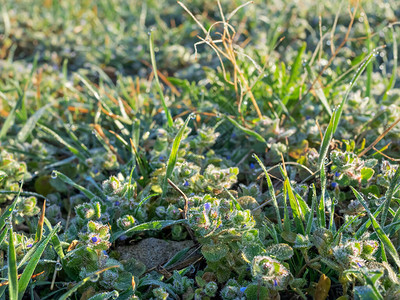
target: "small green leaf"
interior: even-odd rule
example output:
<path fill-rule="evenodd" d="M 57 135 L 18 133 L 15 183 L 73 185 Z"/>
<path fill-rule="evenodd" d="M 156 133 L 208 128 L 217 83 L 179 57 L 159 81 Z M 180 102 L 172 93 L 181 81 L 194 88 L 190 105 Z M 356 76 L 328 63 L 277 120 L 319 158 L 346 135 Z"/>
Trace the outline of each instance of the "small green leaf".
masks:
<path fill-rule="evenodd" d="M 279 260 L 286 260 L 290 259 L 293 255 L 294 253 L 292 247 L 291 247 L 287 244 L 285 244 L 281 243 L 283 244 L 277 244 L 269 246 L 266 250 L 265 256 L 266 255 L 275 258 Z"/>
<path fill-rule="evenodd" d="M 219 244 L 211 245 L 207 244 L 202 247 L 201 251 L 203 255 L 206 259 L 207 260 L 211 262 L 216 262 L 224 258 L 229 251 L 229 247 L 225 244 Z"/>
<path fill-rule="evenodd" d="M 371 168 L 370 168 L 365 167 L 361 169 L 361 178 L 364 183 L 366 183 L 371 177 L 372 179 L 373 173 L 374 175 L 374 170 Z"/>
<path fill-rule="evenodd" d="M 257 285 L 254 284 L 247 286 L 245 293 L 247 299 L 256 300 L 267 300 L 271 299 L 267 288 L 261 285 Z"/>

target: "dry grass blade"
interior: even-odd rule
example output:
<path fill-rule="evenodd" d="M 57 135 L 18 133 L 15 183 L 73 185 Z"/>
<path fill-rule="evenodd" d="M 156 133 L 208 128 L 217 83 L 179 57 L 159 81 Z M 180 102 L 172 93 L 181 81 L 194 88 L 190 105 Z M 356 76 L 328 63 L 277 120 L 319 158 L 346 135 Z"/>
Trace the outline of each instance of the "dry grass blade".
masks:
<path fill-rule="evenodd" d="M 42 208 L 42 211 L 38 222 L 36 234 L 35 239 L 36 242 L 39 242 L 41 240 L 43 232 L 43 228 L 45 215 L 46 205 L 46 200 L 44 200 Z"/>
<path fill-rule="evenodd" d="M 371 145 L 366 148 L 359 154 L 358 153 L 358 157 L 362 157 L 364 155 L 369 151 L 375 147 L 384 137 L 385 136 L 400 122 L 400 118 L 398 118 L 395 122 L 384 131 Z"/>
<path fill-rule="evenodd" d="M 186 195 L 181 191 L 183 190 L 180 190 L 178 186 L 176 186 L 168 177 L 168 182 L 171 186 L 172 187 L 183 197 L 185 201 L 184 212 L 184 218 L 187 219 L 188 203 L 188 199 Z"/>
<path fill-rule="evenodd" d="M 219 60 L 225 79 L 229 84 L 233 85 L 235 89 L 238 107 L 238 113 L 242 115 L 241 104 L 244 95 L 248 95 L 254 107 L 259 118 L 262 118 L 263 115 L 251 90 L 251 85 L 245 76 L 243 70 L 239 67 L 237 55 L 242 55 L 234 50 L 234 39 L 236 32 L 232 25 L 229 24 L 226 20 L 219 1 L 218 2 L 219 11 L 221 15 L 222 21 L 214 22 L 207 31 L 206 29 L 184 4 L 178 1 L 178 3 L 193 19 L 200 27 L 206 35 L 205 38 L 199 37 L 201 42 L 195 44 L 195 54 L 197 54 L 197 45 L 206 43 L 215 52 Z M 233 82 L 227 79 L 227 75 L 223 60 L 221 59 L 224 57 L 233 65 Z M 211 30 L 218 24 L 223 24 L 223 33 L 217 32 L 217 34 L 221 36 L 221 39 L 215 40 L 211 39 Z M 253 2 L 251 1 L 240 6 L 230 14 L 228 20 L 241 8 Z M 239 93 L 239 86 L 241 91 Z"/>

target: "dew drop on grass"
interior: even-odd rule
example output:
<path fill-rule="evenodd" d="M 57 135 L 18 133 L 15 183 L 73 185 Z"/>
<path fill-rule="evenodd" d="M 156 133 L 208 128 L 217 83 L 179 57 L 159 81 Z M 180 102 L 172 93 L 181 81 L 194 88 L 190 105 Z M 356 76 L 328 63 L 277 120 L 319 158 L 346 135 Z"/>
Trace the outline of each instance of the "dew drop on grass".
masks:
<path fill-rule="evenodd" d="M 55 266 L 55 270 L 57 271 L 61 271 L 62 269 L 63 268 L 61 263 L 59 262 L 57 262 Z"/>
<path fill-rule="evenodd" d="M 97 282 L 99 280 L 100 276 L 99 274 L 95 273 L 91 275 L 89 279 L 90 279 L 91 282 Z"/>
<path fill-rule="evenodd" d="M 119 295 L 120 294 L 116 291 L 113 291 L 113 294 L 111 295 L 111 299 L 118 299 Z"/>
<path fill-rule="evenodd" d="M 52 179 L 56 179 L 57 177 L 57 172 L 56 171 L 52 171 L 51 176 Z"/>
<path fill-rule="evenodd" d="M 194 113 L 192 113 L 189 115 L 190 119 L 195 119 L 196 118 L 196 114 Z"/>

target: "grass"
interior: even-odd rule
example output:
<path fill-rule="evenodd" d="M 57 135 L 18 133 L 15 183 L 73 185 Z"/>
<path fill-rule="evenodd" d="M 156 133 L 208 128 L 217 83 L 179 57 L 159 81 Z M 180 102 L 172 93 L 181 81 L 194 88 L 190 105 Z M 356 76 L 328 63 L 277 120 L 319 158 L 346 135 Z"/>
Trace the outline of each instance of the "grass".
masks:
<path fill-rule="evenodd" d="M 400 149 L 398 59 L 399 9 L 396 1 L 304 1 L 302 5 L 286 0 L 268 4 L 263 1 L 143 1 L 101 0 L 97 1 L 5 0 L 0 19 L 0 136 L 0 299 L 312 299 L 396 299 L 400 296 L 399 271 L 400 190 L 398 165 Z M 184 241 L 186 246 L 169 257 L 163 250 L 152 249 L 160 259 L 159 265 L 149 266 L 136 255 L 126 258 L 123 251 L 151 238 L 168 241 L 172 246 Z"/>

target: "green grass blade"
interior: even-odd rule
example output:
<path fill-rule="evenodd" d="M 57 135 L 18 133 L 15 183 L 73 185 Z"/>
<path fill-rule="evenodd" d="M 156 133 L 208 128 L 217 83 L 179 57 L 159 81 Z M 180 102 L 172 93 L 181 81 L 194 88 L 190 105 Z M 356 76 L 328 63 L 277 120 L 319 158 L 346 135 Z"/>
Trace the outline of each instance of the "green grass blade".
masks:
<path fill-rule="evenodd" d="M 372 223 L 372 225 L 379 239 L 383 244 L 384 245 L 386 250 L 392 257 L 398 267 L 400 268 L 400 260 L 399 255 L 396 249 L 391 241 L 385 233 L 369 209 L 367 204 L 364 199 L 362 195 L 352 187 L 351 187 L 357 199 L 364 207 Z"/>
<path fill-rule="evenodd" d="M 383 100 L 386 100 L 388 96 L 388 92 L 393 88 L 396 82 L 397 75 L 398 55 L 398 49 L 396 35 L 395 31 L 393 27 L 394 26 L 390 26 L 392 32 L 393 46 L 392 45 L 393 51 L 393 65 L 392 74 L 388 85 L 383 97 Z"/>
<path fill-rule="evenodd" d="M 19 195 L 15 198 L 15 199 L 13 203 L 6 209 L 0 218 L 0 230 L 4 227 L 6 219 L 10 218 L 11 215 L 16 206 Z"/>
<path fill-rule="evenodd" d="M 98 271 L 97 271 L 93 273 L 89 276 L 85 278 L 67 291 L 67 292 L 60 297 L 59 300 L 66 300 L 75 292 L 86 283 L 86 282 L 91 281 L 94 276 L 96 277 L 100 276 L 100 274 L 110 269 L 117 268 L 119 268 L 119 266 L 111 266 Z"/>
<path fill-rule="evenodd" d="M 17 267 L 18 269 L 18 270 L 22 268 L 23 265 L 29 261 L 37 249 L 37 248 L 39 245 L 39 243 L 34 243 L 32 247 L 29 250 L 19 262 Z"/>
<path fill-rule="evenodd" d="M 335 234 L 334 237 L 334 241 L 336 241 L 339 237 L 341 233 L 345 230 L 355 221 L 363 214 L 360 213 L 352 218 L 347 220 L 347 222 L 343 224 Z"/>
<path fill-rule="evenodd" d="M 253 137 L 257 140 L 266 144 L 267 144 L 266 140 L 259 134 L 256 132 L 246 128 L 242 126 L 233 119 L 229 117 L 224 116 L 224 118 L 230 122 L 236 127 L 247 134 L 248 135 Z"/>
<path fill-rule="evenodd" d="M 303 220 L 305 220 L 305 217 L 309 214 L 310 210 L 310 208 L 306 202 L 301 196 L 299 193 L 292 189 L 299 205 L 300 212 L 303 217 Z"/>
<path fill-rule="evenodd" d="M 311 79 L 315 84 L 313 90 L 314 90 L 317 97 L 320 101 L 324 108 L 326 110 L 330 117 L 332 117 L 332 111 L 330 107 L 327 99 L 319 81 L 315 81 L 315 80 L 315 76 L 309 64 L 307 63 L 305 66 L 305 68 Z"/>
<path fill-rule="evenodd" d="M 335 118 L 332 131 L 333 131 L 333 135 L 335 133 L 339 123 L 343 110 L 344 106 L 346 103 L 349 95 L 352 89 L 356 82 L 363 72 L 368 65 L 378 53 L 378 49 L 383 48 L 381 47 L 374 49 L 368 56 L 358 70 L 352 79 L 348 87 L 340 105 L 338 107 L 335 113 Z"/>
<path fill-rule="evenodd" d="M 64 258 L 64 253 L 58 236 L 56 232 L 51 239 L 51 244 L 52 244 L 55 251 L 61 260 L 62 259 Z M 49 220 L 45 217 L 44 221 L 49 229 L 51 231 L 52 231 L 52 227 Z"/>
<path fill-rule="evenodd" d="M 392 199 L 397 186 L 400 185 L 400 165 L 397 169 L 395 174 L 392 179 L 389 187 L 385 195 L 385 202 L 382 214 L 381 221 L 381 226 L 384 226 L 387 218 L 387 216 Z"/>
<path fill-rule="evenodd" d="M 153 285 L 161 287 L 165 289 L 173 299 L 180 299 L 176 294 L 171 288 L 171 285 L 165 283 L 161 281 L 152 279 L 146 279 L 141 282 L 140 283 L 140 287 L 145 286 L 149 286 Z"/>
<path fill-rule="evenodd" d="M 314 217 L 314 212 L 317 200 L 315 185 L 313 183 L 312 185 L 312 203 L 310 211 L 308 217 L 306 229 L 306 234 L 308 235 L 311 233 L 312 225 Z"/>
<path fill-rule="evenodd" d="M 109 144 L 107 144 L 104 138 L 95 130 L 93 130 L 93 134 L 104 148 L 107 152 L 111 152 L 111 148 L 110 148 Z"/>
<path fill-rule="evenodd" d="M 26 122 L 27 118 L 26 99 L 27 92 L 31 89 L 33 81 L 34 74 L 37 69 L 37 66 L 39 58 L 39 52 L 37 52 L 34 57 L 31 70 L 27 81 L 23 89 L 21 108 L 19 115 L 19 116 L 22 120 L 22 121 Z"/>
<path fill-rule="evenodd" d="M 3 244 L 5 238 L 7 235 L 9 229 L 7 228 L 6 228 L 1 232 L 0 237 L 0 245 L 2 245 L 2 242 Z"/>
<path fill-rule="evenodd" d="M 167 163 L 166 174 L 163 182 L 162 191 L 162 198 L 164 198 L 166 194 L 168 187 L 168 180 L 170 177 L 177 161 L 178 156 L 178 152 L 181 141 L 183 137 L 184 132 L 189 122 L 193 117 L 195 115 L 191 114 L 190 114 L 183 125 L 179 130 L 173 142 L 170 155 Z"/>
<path fill-rule="evenodd" d="M 183 223 L 186 220 L 183 219 L 179 220 L 166 220 L 152 221 L 144 223 L 141 224 L 133 227 L 121 232 L 117 232 L 113 234 L 112 239 L 114 241 L 121 236 L 131 234 L 135 232 L 139 232 L 153 230 L 160 230 L 164 228 L 172 225 L 179 224 Z"/>
<path fill-rule="evenodd" d="M 355 234 L 355 237 L 358 239 L 362 237 L 362 236 L 368 229 L 371 225 L 372 223 L 370 219 L 368 219 L 357 231 Z M 384 204 L 383 204 L 379 206 L 373 214 L 373 215 L 376 219 L 382 210 L 384 206 Z"/>
<path fill-rule="evenodd" d="M 370 97 L 371 95 L 372 75 L 373 71 L 373 65 L 369 63 L 366 69 L 367 76 L 365 86 L 365 95 L 366 97 Z M 369 52 L 371 51 L 373 46 L 372 45 L 371 32 L 368 20 L 368 18 L 365 18 L 364 21 L 365 27 L 365 31 L 367 34 L 366 45 L 368 53 Z"/>
<path fill-rule="evenodd" d="M 93 95 L 97 101 L 99 101 L 106 111 L 112 113 L 112 111 L 107 104 L 101 97 L 100 95 L 91 84 L 90 84 L 88 79 L 83 75 L 77 73 L 75 74 L 89 90 Z M 112 119 L 114 123 L 122 134 L 127 135 L 129 135 L 129 132 L 125 127 L 119 120 L 120 118 L 118 119 Z M 130 124 L 131 124 L 131 120 L 125 120 Z"/>
<path fill-rule="evenodd" d="M 287 189 L 285 183 L 283 186 L 284 204 L 284 219 L 283 223 L 284 231 L 289 232 L 291 231 L 291 225 L 289 212 L 287 204 Z"/>
<path fill-rule="evenodd" d="M 243 211 L 243 209 L 240 204 L 237 200 L 228 189 L 224 187 L 224 190 L 229 196 L 235 206 L 237 210 L 242 211 Z"/>
<path fill-rule="evenodd" d="M 152 36 L 150 32 L 149 40 L 150 52 L 152 66 L 157 89 L 159 93 L 162 105 L 164 109 L 167 119 L 168 126 L 171 127 L 173 126 L 173 121 L 169 110 L 166 104 L 164 96 L 158 76 L 157 71 L 155 56 L 153 46 Z"/>
<path fill-rule="evenodd" d="M 74 187 L 79 190 L 86 196 L 90 199 L 92 199 L 97 196 L 90 191 L 80 185 L 79 185 L 69 178 L 69 177 L 58 171 L 53 170 L 52 175 L 52 177 L 55 177 L 60 179 L 64 182 Z"/>
<path fill-rule="evenodd" d="M 397 223 L 400 219 L 400 207 L 399 207 L 396 212 L 394 217 L 392 223 Z"/>
<path fill-rule="evenodd" d="M 386 253 L 385 248 L 383 242 L 381 242 L 381 257 L 383 262 L 388 262 Z"/>
<path fill-rule="evenodd" d="M 29 283 L 37 265 L 47 245 L 55 233 L 59 230 L 60 226 L 61 225 L 58 225 L 54 227 L 54 228 L 49 234 L 40 244 L 33 255 L 32 256 L 24 270 L 20 278 L 18 288 L 18 299 L 21 300 Z"/>
<path fill-rule="evenodd" d="M 324 166 L 329 148 L 330 143 L 334 133 L 333 128 L 335 122 L 336 116 L 336 112 L 334 112 L 331 118 L 328 126 L 325 131 L 323 139 L 319 153 L 318 166 L 318 170 L 322 171 L 322 169 Z"/>
<path fill-rule="evenodd" d="M 331 202 L 330 216 L 329 225 L 329 230 L 331 230 L 333 234 L 334 234 L 336 230 L 334 221 L 335 205 L 335 199 L 334 196 Z"/>
<path fill-rule="evenodd" d="M 18 191 L 15 199 L 11 205 L 7 208 L 1 216 L 0 219 L 0 230 L 2 229 L 5 224 L 6 220 L 6 219 L 11 218 L 11 216 L 15 208 L 20 195 L 22 190 L 22 187 L 23 183 L 21 183 Z"/>
<path fill-rule="evenodd" d="M 267 171 L 265 166 L 256 154 L 253 154 L 253 157 L 256 159 L 263 170 L 267 181 L 268 188 L 269 194 L 272 200 L 278 222 L 278 227 L 281 232 L 283 230 L 281 217 L 280 214 L 279 207 L 276 199 L 275 192 L 271 179 Z"/>
<path fill-rule="evenodd" d="M 18 298 L 18 276 L 16 258 L 16 251 L 14 243 L 14 238 L 12 224 L 9 229 L 9 238 L 8 253 L 7 257 L 8 263 L 8 270 L 9 292 L 9 299 L 12 300 L 17 300 Z"/>
<path fill-rule="evenodd" d="M 133 213 L 133 216 L 137 216 L 136 215 L 140 207 L 144 204 L 151 198 L 160 195 L 158 194 L 152 194 L 142 199 L 138 204 L 138 206 L 137 204 Z"/>
<path fill-rule="evenodd" d="M 185 258 L 190 249 L 191 248 L 184 248 L 177 253 L 171 258 L 163 265 L 164 268 L 168 268 L 168 267 L 173 265 L 180 261 L 181 259 Z"/>
<path fill-rule="evenodd" d="M 301 214 L 300 206 L 295 195 L 294 194 L 288 178 L 286 178 L 284 184 L 286 186 L 286 190 L 288 195 L 289 201 L 290 206 L 292 210 L 294 220 L 296 225 L 297 231 L 303 234 L 305 233 L 303 222 L 305 219 L 302 213 Z"/>
<path fill-rule="evenodd" d="M 30 117 L 22 128 L 19 132 L 17 136 L 18 141 L 20 142 L 24 142 L 35 127 L 37 123 L 46 111 L 53 104 L 47 104 L 38 110 Z"/>
<path fill-rule="evenodd" d="M 68 150 L 81 160 L 84 164 L 86 160 L 86 159 L 81 153 L 78 149 L 71 145 L 66 141 L 62 138 L 55 132 L 49 128 L 45 126 L 38 123 L 37 125 L 45 132 L 50 135 L 60 143 L 68 148 Z"/>
<path fill-rule="evenodd" d="M 87 156 L 88 157 L 92 156 L 89 150 L 84 143 L 79 140 L 79 139 L 75 134 L 70 128 L 70 127 L 64 124 L 63 125 L 63 126 L 65 130 L 73 141 L 75 142 L 75 144 L 79 146 Z"/>
<path fill-rule="evenodd" d="M 302 57 L 306 49 L 307 45 L 304 41 L 303 43 L 299 50 L 298 51 L 297 55 L 291 69 L 289 80 L 287 84 L 288 89 L 290 86 L 299 75 L 299 72 L 302 66 Z"/>
<path fill-rule="evenodd" d="M 325 166 L 323 165 L 321 169 L 320 175 L 321 181 L 321 196 L 319 205 L 318 209 L 318 213 L 319 225 L 324 228 L 325 228 L 326 224 L 325 209 L 325 197 L 326 187 L 326 183 Z"/>
<path fill-rule="evenodd" d="M 16 110 L 20 107 L 22 102 L 23 97 L 22 94 L 15 104 L 12 109 L 9 113 L 0 131 L 0 140 L 3 140 L 6 136 L 7 133 L 9 129 L 13 124 L 15 120 L 15 118 Z"/>

